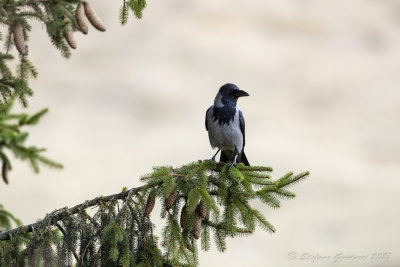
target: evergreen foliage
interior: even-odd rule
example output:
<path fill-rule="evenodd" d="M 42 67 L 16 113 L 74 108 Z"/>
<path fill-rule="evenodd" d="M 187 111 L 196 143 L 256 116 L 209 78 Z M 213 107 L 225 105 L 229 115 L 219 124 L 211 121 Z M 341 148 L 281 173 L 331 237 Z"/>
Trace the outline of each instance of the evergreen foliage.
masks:
<path fill-rule="evenodd" d="M 122 25 L 126 25 L 128 21 L 129 13 L 129 11 L 131 11 L 137 19 L 141 19 L 143 15 L 143 10 L 145 9 L 146 5 L 146 0 L 124 0 L 122 5 L 120 9 L 120 22 Z"/>
<path fill-rule="evenodd" d="M 94 9 L 88 2 L 80 0 L 0 0 L 0 25 L 3 26 L 0 31 L 0 40 L 3 45 L 3 51 L 0 51 L 0 124 L 2 125 L 0 137 L 0 151 L 5 148 L 13 151 L 16 156 L 22 159 L 29 159 L 34 170 L 38 172 L 38 161 L 54 167 L 61 167 L 61 165 L 41 156 L 42 149 L 21 146 L 28 135 L 26 132 L 20 132 L 19 127 L 25 124 L 33 125 L 32 122 L 20 122 L 12 127 L 4 127 L 5 121 L 21 115 L 11 115 L 3 113 L 10 110 L 14 98 L 18 99 L 24 108 L 28 106 L 28 98 L 34 93 L 29 84 L 29 79 L 38 77 L 38 72 L 29 58 L 29 37 L 32 30 L 31 24 L 33 20 L 40 21 L 45 25 L 48 36 L 52 44 L 60 51 L 62 56 L 67 58 L 71 56 L 71 48 L 76 49 L 77 45 L 73 34 L 77 31 L 87 34 L 89 30 L 87 20 L 95 28 L 100 31 L 105 31 L 105 28 Z M 127 23 L 129 9 L 137 18 L 141 18 L 146 4 L 145 0 L 124 0 L 120 18 L 123 25 Z M 8 157 L 1 153 L 1 159 L 3 163 L 3 176 L 12 167 Z M 18 134 L 18 138 L 14 138 L 15 143 L 10 143 L 9 139 L 5 140 L 7 134 L 13 132 Z M 45 113 L 48 109 L 44 109 L 41 113 L 35 114 L 32 118 L 39 117 Z M 10 66 L 15 64 L 14 60 L 18 60 L 17 68 L 13 71 Z"/>
<path fill-rule="evenodd" d="M 4 45 L 4 49 L 0 54 L 0 93 L 2 102 L 6 103 L 15 93 L 24 107 L 28 105 L 27 98 L 33 95 L 33 91 L 29 85 L 29 78 L 36 78 L 38 74 L 37 70 L 29 59 L 29 35 L 32 30 L 31 21 L 36 20 L 42 22 L 46 27 L 47 34 L 52 44 L 60 51 L 62 56 L 68 58 L 71 54 L 70 48 L 76 49 L 76 44 L 73 35 L 75 31 L 81 31 L 86 34 L 87 30 L 86 19 L 97 29 L 101 31 L 105 31 L 105 28 L 96 14 L 93 7 L 87 2 L 79 0 L 59 0 L 55 1 L 49 0 L 29 0 L 25 1 L 13 0 L 0 0 L 0 23 L 3 27 L 0 33 L 0 39 Z M 145 5 L 142 0 L 132 0 L 128 4 L 136 13 L 140 15 Z M 15 59 L 13 52 L 13 47 L 17 48 L 19 64 L 14 74 L 9 67 L 11 61 Z M 77 12 L 78 6 L 81 6 L 81 13 Z M 86 29 L 81 28 L 86 25 Z"/>
<path fill-rule="evenodd" d="M 39 163 L 56 168 L 62 168 L 62 165 L 42 155 L 45 149 L 32 146 L 26 146 L 25 143 L 29 135 L 27 131 L 22 131 L 21 127 L 30 126 L 37 124 L 43 115 L 47 113 L 48 109 L 44 109 L 32 115 L 24 113 L 17 114 L 11 113 L 11 110 L 14 99 L 12 99 L 6 104 L 0 103 L 0 156 L 2 164 L 2 177 L 4 182 L 8 184 L 8 171 L 12 169 L 12 166 L 8 154 L 12 153 L 18 159 L 29 162 L 35 173 L 39 172 Z"/>
<path fill-rule="evenodd" d="M 17 218 L 13 216 L 10 212 L 5 209 L 4 208 L 2 204 L 0 204 L 0 232 L 11 229 L 14 226 L 18 226 L 22 225 L 22 222 Z"/>
<path fill-rule="evenodd" d="M 293 198 L 295 194 L 287 190 L 290 186 L 305 179 L 309 173 L 305 172 L 296 175 L 289 173 L 276 180 L 269 178 L 273 168 L 241 165 L 228 169 L 228 164 L 205 161 L 198 161 L 177 168 L 167 167 L 156 167 L 152 173 L 144 175 L 141 179 L 146 185 L 129 190 L 124 189 L 121 193 L 105 197 L 99 197 L 69 209 L 65 208 L 52 212 L 39 222 L 0 233 L 0 260 L 7 266 L 41 265 L 50 266 L 70 266 L 74 263 L 78 266 L 198 266 L 198 238 L 202 250 L 209 250 L 212 237 L 217 248 L 221 251 L 226 250 L 226 238 L 238 237 L 252 234 L 257 226 L 271 233 L 275 232 L 275 228 L 254 205 L 254 200 L 258 199 L 266 205 L 275 208 L 280 206 L 279 199 Z M 161 204 L 161 217 L 165 219 L 165 225 L 162 230 L 161 241 L 153 234 L 154 226 L 150 221 L 151 211 L 146 211 L 149 198 L 154 199 Z M 88 208 L 96 206 L 96 211 L 89 215 Z M 171 194 L 176 194 L 173 202 L 170 198 Z"/>

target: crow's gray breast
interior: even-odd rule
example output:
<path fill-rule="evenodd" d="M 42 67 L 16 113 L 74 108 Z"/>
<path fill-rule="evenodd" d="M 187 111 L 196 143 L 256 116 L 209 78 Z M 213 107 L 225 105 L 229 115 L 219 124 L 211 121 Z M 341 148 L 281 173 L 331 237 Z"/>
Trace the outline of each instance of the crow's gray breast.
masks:
<path fill-rule="evenodd" d="M 236 147 L 238 151 L 243 151 L 243 135 L 241 130 L 240 125 L 239 113 L 240 109 L 236 107 L 231 115 L 232 119 L 231 117 L 227 122 L 226 119 L 227 115 L 225 113 L 222 122 L 215 114 L 214 106 L 212 106 L 207 110 L 206 119 L 206 127 L 208 131 L 210 143 L 213 148 L 217 147 L 222 150 L 227 150 L 234 151 Z"/>

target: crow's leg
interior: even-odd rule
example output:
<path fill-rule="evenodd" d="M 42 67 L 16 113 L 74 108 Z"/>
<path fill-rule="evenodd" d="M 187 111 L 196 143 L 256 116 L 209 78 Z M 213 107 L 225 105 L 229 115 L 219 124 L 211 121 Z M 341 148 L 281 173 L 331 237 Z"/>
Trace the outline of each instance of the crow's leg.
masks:
<path fill-rule="evenodd" d="M 218 150 L 210 160 L 211 161 L 215 161 L 215 159 L 217 155 L 220 151 L 220 149 L 218 149 Z"/>
<path fill-rule="evenodd" d="M 237 148 L 235 148 L 233 161 L 231 162 L 233 163 L 229 164 L 228 169 L 229 169 L 233 166 L 237 167 L 236 166 L 237 161 L 236 163 L 239 153 L 239 152 Z"/>

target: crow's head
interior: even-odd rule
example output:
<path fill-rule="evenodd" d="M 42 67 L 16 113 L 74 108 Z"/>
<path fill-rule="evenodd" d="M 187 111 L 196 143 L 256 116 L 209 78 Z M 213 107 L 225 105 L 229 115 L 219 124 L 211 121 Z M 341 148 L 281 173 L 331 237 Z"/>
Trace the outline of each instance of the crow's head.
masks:
<path fill-rule="evenodd" d="M 244 91 L 239 89 L 236 85 L 230 83 L 226 83 L 228 84 L 223 85 L 219 90 L 215 100 L 215 105 L 218 106 L 222 106 L 226 104 L 232 103 L 236 104 L 238 98 L 241 97 L 245 96 L 249 96 L 249 94 L 248 93 Z"/>

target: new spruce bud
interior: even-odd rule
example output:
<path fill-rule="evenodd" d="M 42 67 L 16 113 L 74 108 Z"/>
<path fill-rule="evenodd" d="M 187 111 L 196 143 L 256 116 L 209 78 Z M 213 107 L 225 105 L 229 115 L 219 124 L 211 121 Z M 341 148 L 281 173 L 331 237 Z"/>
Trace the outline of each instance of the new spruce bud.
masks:
<path fill-rule="evenodd" d="M 91 5 L 87 2 L 83 1 L 84 9 L 86 16 L 91 24 L 98 30 L 101 31 L 105 31 L 106 29 L 99 18 L 95 12 L 95 11 Z"/>
<path fill-rule="evenodd" d="M 155 205 L 155 202 L 156 196 L 154 192 L 152 192 L 148 197 L 146 202 L 144 214 L 144 217 L 149 217 Z"/>
<path fill-rule="evenodd" d="M 19 53 L 23 55 L 25 54 L 25 42 L 24 38 L 23 29 L 22 25 L 18 22 L 17 22 L 13 25 L 12 30 L 15 45 Z"/>
<path fill-rule="evenodd" d="M 75 18 L 77 22 L 79 28 L 82 33 L 87 34 L 88 32 L 88 25 L 86 20 L 85 13 L 84 4 L 81 2 L 78 6 L 75 13 Z"/>

